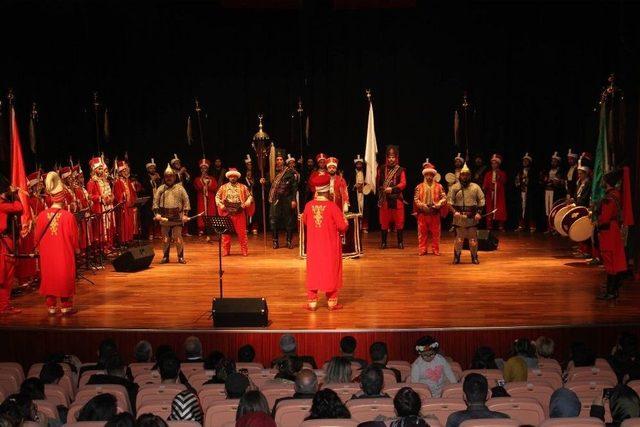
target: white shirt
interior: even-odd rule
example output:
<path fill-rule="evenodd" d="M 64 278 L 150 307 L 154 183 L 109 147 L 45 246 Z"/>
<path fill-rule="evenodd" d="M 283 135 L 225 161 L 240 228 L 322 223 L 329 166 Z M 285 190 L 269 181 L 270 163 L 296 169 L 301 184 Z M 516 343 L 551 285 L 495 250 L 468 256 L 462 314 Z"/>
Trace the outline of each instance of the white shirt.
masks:
<path fill-rule="evenodd" d="M 418 357 L 413 363 L 411 369 L 411 383 L 421 383 L 427 385 L 430 390 L 433 397 L 441 397 L 442 392 L 442 388 L 448 384 L 457 383 L 457 380 L 447 360 L 442 355 L 437 354 L 431 362 L 425 361 L 422 357 Z"/>

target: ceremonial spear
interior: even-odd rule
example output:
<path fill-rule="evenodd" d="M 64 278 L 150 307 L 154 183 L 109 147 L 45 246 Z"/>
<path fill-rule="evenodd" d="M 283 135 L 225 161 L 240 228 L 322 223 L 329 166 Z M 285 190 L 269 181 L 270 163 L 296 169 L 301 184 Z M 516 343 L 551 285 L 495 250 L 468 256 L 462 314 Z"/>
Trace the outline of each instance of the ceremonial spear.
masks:
<path fill-rule="evenodd" d="M 261 177 L 262 210 L 263 230 L 264 245 L 267 246 L 266 214 L 265 195 L 265 188 L 264 177 L 265 179 L 264 163 L 267 156 L 267 153 L 270 148 L 270 138 L 268 134 L 263 131 L 263 122 L 262 124 L 263 114 L 258 114 L 259 124 L 259 128 L 258 132 L 254 134 L 252 141 L 252 146 L 256 154 L 259 169 Z"/>

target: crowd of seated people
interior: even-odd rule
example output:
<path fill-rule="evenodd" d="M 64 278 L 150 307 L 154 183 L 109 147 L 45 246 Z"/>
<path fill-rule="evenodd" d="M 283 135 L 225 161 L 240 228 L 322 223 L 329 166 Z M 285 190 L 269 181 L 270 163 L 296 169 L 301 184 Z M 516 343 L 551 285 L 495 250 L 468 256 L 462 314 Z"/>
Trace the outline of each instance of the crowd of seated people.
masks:
<path fill-rule="evenodd" d="M 75 356 L 52 354 L 14 390 L 4 390 L 2 378 L 11 371 L 0 364 L 0 427 L 58 427 L 71 422 L 102 422 L 111 427 L 170 427 L 173 422 L 192 422 L 193 426 L 226 427 L 207 412 L 217 401 L 233 403 L 235 426 L 276 426 L 280 409 L 288 402 L 298 402 L 309 407 L 299 420 L 354 419 L 363 427 L 445 426 L 456 427 L 469 420 L 496 418 L 517 418 L 517 413 L 496 410 L 494 404 L 502 399 L 521 399 L 529 391 L 544 390 L 535 395 L 545 418 L 569 418 L 590 416 L 609 426 L 619 426 L 627 419 L 640 417 L 640 354 L 636 335 L 623 333 L 607 358 L 597 358 L 597 353 L 582 342 L 573 342 L 564 369 L 554 358 L 554 341 L 543 336 L 534 341 L 524 338 L 516 340 L 503 358 L 498 358 L 494 350 L 486 346 L 477 348 L 466 371 L 455 371 L 454 361 L 447 357 L 437 340 L 430 336 L 421 337 L 415 344 L 417 358 L 410 362 L 390 362 L 387 345 L 377 341 L 369 347 L 369 362 L 355 357 L 357 343 L 354 337 L 343 337 L 336 355 L 318 369 L 313 357 L 298 354 L 295 336 L 284 334 L 280 340 L 281 354 L 264 369 L 256 360 L 256 350 L 250 345 L 241 345 L 234 358 L 214 350 L 205 357 L 202 342 L 196 337 L 188 337 L 181 350 L 185 357 L 181 360 L 172 346 L 161 345 L 154 349 L 148 341 L 140 341 L 134 348 L 128 365 L 113 339 L 105 339 L 96 351 L 97 362 L 83 365 Z M 144 413 L 140 392 L 155 385 L 169 392 L 166 409 Z M 121 387 L 122 397 L 106 389 L 83 401 L 74 401 L 74 393 L 87 387 Z M 358 419 L 356 407 L 374 402 L 389 409 L 365 419 Z M 52 400 L 49 393 L 60 389 L 69 376 L 74 382 L 68 401 Z M 430 413 L 429 404 L 441 402 L 456 402 L 446 415 Z M 587 399 L 581 388 L 585 381 L 592 389 Z"/>

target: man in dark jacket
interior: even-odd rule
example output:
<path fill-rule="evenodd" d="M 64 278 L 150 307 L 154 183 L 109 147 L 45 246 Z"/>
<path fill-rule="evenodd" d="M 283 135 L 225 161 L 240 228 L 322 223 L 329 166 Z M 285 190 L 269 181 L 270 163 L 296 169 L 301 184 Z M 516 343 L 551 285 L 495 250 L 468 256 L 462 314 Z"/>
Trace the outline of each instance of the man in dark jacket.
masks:
<path fill-rule="evenodd" d="M 120 385 L 124 386 L 128 394 L 132 412 L 135 412 L 136 406 L 136 398 L 139 387 L 137 384 L 127 379 L 126 374 L 126 367 L 122 358 L 119 354 L 114 354 L 106 361 L 105 366 L 106 374 L 95 374 L 91 376 L 87 384 L 93 385 L 106 384 Z"/>
<path fill-rule="evenodd" d="M 480 374 L 473 373 L 466 376 L 463 385 L 464 399 L 467 405 L 467 409 L 450 414 L 446 423 L 446 427 L 457 427 L 465 421 L 472 419 L 481 419 L 510 418 L 506 414 L 489 410 L 486 404 L 488 393 L 488 383 L 486 377 Z"/>

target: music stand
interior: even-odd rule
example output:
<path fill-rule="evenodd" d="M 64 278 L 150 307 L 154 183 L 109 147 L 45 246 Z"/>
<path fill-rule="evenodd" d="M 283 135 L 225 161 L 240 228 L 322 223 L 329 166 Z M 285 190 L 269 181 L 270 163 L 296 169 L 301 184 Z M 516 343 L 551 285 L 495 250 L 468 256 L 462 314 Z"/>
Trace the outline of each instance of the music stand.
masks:
<path fill-rule="evenodd" d="M 220 298 L 223 299 L 223 279 L 222 258 L 222 234 L 232 234 L 236 232 L 229 216 L 206 216 L 203 218 L 205 226 L 205 233 L 209 235 L 215 233 L 218 237 L 218 262 L 218 273 L 220 294 Z"/>

